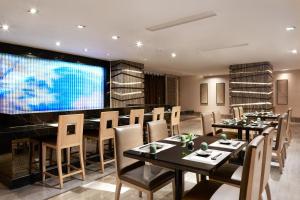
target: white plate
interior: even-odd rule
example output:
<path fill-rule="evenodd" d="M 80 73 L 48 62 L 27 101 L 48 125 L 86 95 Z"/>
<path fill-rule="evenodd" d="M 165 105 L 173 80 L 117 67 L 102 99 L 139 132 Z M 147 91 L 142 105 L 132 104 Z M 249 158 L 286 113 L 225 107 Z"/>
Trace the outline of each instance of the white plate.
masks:
<path fill-rule="evenodd" d="M 196 154 L 200 156 L 207 156 L 211 155 L 212 151 L 210 150 L 208 150 L 204 151 L 200 149 L 201 150 L 196 151 Z"/>

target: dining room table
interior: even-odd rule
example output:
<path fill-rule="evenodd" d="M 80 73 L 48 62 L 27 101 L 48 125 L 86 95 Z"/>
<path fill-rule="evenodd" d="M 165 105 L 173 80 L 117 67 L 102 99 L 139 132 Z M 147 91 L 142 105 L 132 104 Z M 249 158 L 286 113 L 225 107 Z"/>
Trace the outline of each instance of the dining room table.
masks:
<path fill-rule="evenodd" d="M 231 142 L 226 144 L 220 144 L 220 138 L 212 136 L 196 136 L 193 140 L 193 146 L 191 147 L 188 142 L 181 142 L 180 136 L 173 136 L 154 143 L 158 145 L 165 146 L 165 149 L 159 149 L 156 153 L 152 153 L 146 148 L 148 144 L 124 151 L 124 156 L 138 160 L 151 163 L 158 166 L 174 170 L 175 174 L 175 199 L 180 200 L 182 197 L 184 189 L 184 172 L 187 171 L 202 175 L 201 176 L 201 180 L 206 179 L 206 176 L 210 175 L 219 167 L 228 161 L 232 156 L 236 155 L 246 146 L 246 142 L 235 140 L 227 140 Z M 201 147 L 203 147 L 203 141 L 208 145 L 208 150 L 204 151 L 209 153 L 209 155 L 200 155 Z M 173 138 L 178 137 L 177 140 Z"/>
<path fill-rule="evenodd" d="M 264 130 L 273 125 L 271 121 L 263 121 L 257 122 L 257 121 L 246 123 L 241 123 L 241 121 L 231 120 L 224 120 L 222 121 L 217 123 L 213 123 L 212 126 L 212 127 L 224 129 L 231 129 L 238 130 L 238 133 L 237 138 L 241 140 L 242 140 L 242 135 L 244 130 L 246 134 L 246 141 L 249 142 L 250 142 L 250 131 L 252 131 L 256 132 L 260 135 Z"/>
<path fill-rule="evenodd" d="M 267 120 L 277 120 L 280 115 L 280 114 L 275 113 L 271 112 L 247 112 L 249 113 L 244 113 L 244 116 L 249 118 L 253 119 L 262 118 L 260 119 L 264 121 Z"/>

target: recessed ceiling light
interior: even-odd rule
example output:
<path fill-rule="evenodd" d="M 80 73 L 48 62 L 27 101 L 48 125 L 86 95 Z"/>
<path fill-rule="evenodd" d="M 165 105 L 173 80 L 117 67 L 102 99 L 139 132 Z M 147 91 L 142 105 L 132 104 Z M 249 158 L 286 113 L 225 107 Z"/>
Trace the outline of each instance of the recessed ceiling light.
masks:
<path fill-rule="evenodd" d="M 33 15 L 38 13 L 38 10 L 35 8 L 30 8 L 30 10 L 28 10 L 29 13 Z"/>
<path fill-rule="evenodd" d="M 61 44 L 58 40 L 56 43 L 56 46 L 60 46 Z"/>
<path fill-rule="evenodd" d="M 83 51 L 88 52 L 88 49 L 86 48 L 83 49 L 85 50 Z"/>
<path fill-rule="evenodd" d="M 149 59 L 145 58 L 142 60 L 146 61 Z"/>
<path fill-rule="evenodd" d="M 292 31 L 296 29 L 296 27 L 294 26 L 288 26 L 290 27 L 286 27 L 286 31 Z"/>
<path fill-rule="evenodd" d="M 3 29 L 5 31 L 7 31 L 9 29 L 9 25 L 7 24 L 3 24 L 0 26 L 2 30 Z"/>
<path fill-rule="evenodd" d="M 121 37 L 117 35 L 113 35 L 112 38 L 113 40 L 117 40 Z"/>
<path fill-rule="evenodd" d="M 79 29 L 83 29 L 87 27 L 84 25 L 77 25 L 78 30 Z"/>
<path fill-rule="evenodd" d="M 172 58 L 175 58 L 177 56 L 176 53 L 171 53 Z"/>
<path fill-rule="evenodd" d="M 110 53 L 106 53 L 107 56 L 110 56 Z"/>
<path fill-rule="evenodd" d="M 136 44 L 137 47 L 142 47 L 143 45 L 144 44 L 140 41 L 137 41 Z"/>
<path fill-rule="evenodd" d="M 290 53 L 295 54 L 299 53 L 298 52 L 297 49 L 292 49 L 294 50 L 290 50 Z"/>

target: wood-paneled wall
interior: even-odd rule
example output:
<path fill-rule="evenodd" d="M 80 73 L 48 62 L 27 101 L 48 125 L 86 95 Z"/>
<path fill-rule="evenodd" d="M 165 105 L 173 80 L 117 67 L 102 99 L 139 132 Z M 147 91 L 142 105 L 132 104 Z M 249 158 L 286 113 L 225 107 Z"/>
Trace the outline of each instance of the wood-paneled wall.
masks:
<path fill-rule="evenodd" d="M 144 66 L 143 64 L 122 60 L 118 60 L 120 61 L 115 61 L 111 62 L 111 108 L 121 107 L 125 107 L 129 105 L 139 105 L 144 104 L 144 69 L 143 71 Z"/>
<path fill-rule="evenodd" d="M 273 69 L 272 65 L 268 62 L 258 62 L 260 63 L 255 63 L 232 65 L 229 67 L 230 71 L 230 103 L 231 107 L 238 106 L 242 106 L 246 112 L 257 111 L 269 111 L 273 109 Z"/>

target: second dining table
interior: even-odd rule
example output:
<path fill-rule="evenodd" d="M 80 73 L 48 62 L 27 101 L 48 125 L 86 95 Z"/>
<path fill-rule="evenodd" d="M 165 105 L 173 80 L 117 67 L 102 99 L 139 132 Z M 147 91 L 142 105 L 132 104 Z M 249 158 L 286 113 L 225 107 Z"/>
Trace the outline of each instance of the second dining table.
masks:
<path fill-rule="evenodd" d="M 180 140 L 171 140 L 175 136 L 159 141 L 160 145 L 166 144 L 167 148 L 154 154 L 149 153 L 151 152 L 139 151 L 140 147 L 139 147 L 125 151 L 123 156 L 128 157 L 142 161 L 149 162 L 155 165 L 167 168 L 174 170 L 175 174 L 175 186 L 176 200 L 182 199 L 184 181 L 183 174 L 184 171 L 195 172 L 193 173 L 201 174 L 202 179 L 212 174 L 215 170 L 226 162 L 234 155 L 239 153 L 243 149 L 246 144 L 245 142 L 232 140 L 232 145 L 227 146 L 225 145 L 219 144 L 219 138 L 210 136 L 198 136 L 193 140 L 194 144 L 193 149 L 189 148 L 185 143 L 181 143 Z M 215 153 L 214 156 L 209 156 L 205 158 L 199 156 L 195 154 L 200 148 L 204 141 L 206 142 L 210 151 Z M 145 144 L 141 147 L 144 148 Z"/>

